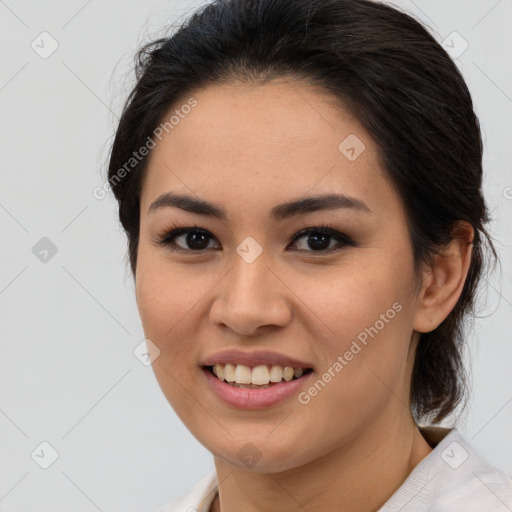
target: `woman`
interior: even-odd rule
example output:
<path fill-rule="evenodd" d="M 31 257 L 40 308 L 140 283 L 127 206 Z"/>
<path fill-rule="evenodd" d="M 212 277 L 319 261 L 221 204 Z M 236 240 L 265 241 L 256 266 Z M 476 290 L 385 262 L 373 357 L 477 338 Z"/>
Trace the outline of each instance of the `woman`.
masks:
<path fill-rule="evenodd" d="M 465 318 L 472 312 L 488 246 L 490 256 L 497 256 L 484 224 L 490 220 L 482 193 L 482 144 L 479 126 L 465 82 L 447 54 L 416 20 L 386 5 L 365 0 L 217 0 L 201 9 L 172 36 L 149 43 L 138 52 L 136 85 L 126 103 L 110 155 L 109 182 L 119 204 L 119 217 L 128 237 L 130 263 L 136 285 L 137 302 L 156 378 L 169 403 L 193 435 L 213 454 L 216 471 L 160 511 L 397 511 L 482 511 L 512 510 L 512 479 L 480 458 L 457 429 L 436 426 L 460 405 L 465 395 L 463 356 Z"/>

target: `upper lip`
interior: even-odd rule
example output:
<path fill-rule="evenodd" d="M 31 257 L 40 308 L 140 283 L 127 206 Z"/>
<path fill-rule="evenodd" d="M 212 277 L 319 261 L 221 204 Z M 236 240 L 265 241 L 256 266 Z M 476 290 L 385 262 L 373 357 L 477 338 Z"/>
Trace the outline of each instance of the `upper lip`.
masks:
<path fill-rule="evenodd" d="M 236 364 L 240 364 L 253 367 L 260 365 L 274 365 L 287 366 L 295 368 L 312 368 L 311 364 L 286 355 L 270 351 L 255 351 L 249 352 L 233 349 L 216 353 L 204 359 L 200 366 L 213 366 L 216 364 L 225 364 L 229 363 Z"/>

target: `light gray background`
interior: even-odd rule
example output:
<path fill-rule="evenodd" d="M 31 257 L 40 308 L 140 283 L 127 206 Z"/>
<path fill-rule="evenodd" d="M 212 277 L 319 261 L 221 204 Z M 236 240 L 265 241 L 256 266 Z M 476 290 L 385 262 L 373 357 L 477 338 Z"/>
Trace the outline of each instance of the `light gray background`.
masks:
<path fill-rule="evenodd" d="M 214 469 L 212 457 L 183 426 L 166 401 L 150 368 L 143 365 L 132 353 L 144 338 L 135 302 L 133 284 L 125 264 L 126 242 L 118 222 L 114 198 L 95 199 L 91 191 L 104 183 L 108 148 L 121 106 L 134 80 L 131 71 L 133 51 L 144 41 L 159 36 L 166 26 L 205 2 L 201 1 L 42 1 L 0 0 L 0 121 L 1 153 L 0 222 L 1 236 L 0 297 L 1 354 L 0 359 L 0 509 L 5 512 L 48 511 L 153 511 Z M 469 339 L 472 356 L 473 391 L 465 423 L 459 424 L 464 435 L 491 463 L 512 475 L 512 389 L 510 319 L 512 312 L 511 248 L 512 188 L 512 68 L 512 0 L 418 1 L 395 2 L 427 23 L 440 42 L 455 31 L 470 45 L 457 61 L 470 87 L 485 135 L 485 191 L 495 220 L 491 226 L 504 267 L 491 281 L 485 304 Z M 30 47 L 43 30 L 49 32 L 60 46 L 45 60 Z M 46 471 L 30 455 L 45 440 L 57 450 L 59 457 Z M 44 237 L 49 238 L 59 251 L 45 263 L 36 257 L 31 249 Z M 39 448 L 40 460 L 50 453 Z"/>

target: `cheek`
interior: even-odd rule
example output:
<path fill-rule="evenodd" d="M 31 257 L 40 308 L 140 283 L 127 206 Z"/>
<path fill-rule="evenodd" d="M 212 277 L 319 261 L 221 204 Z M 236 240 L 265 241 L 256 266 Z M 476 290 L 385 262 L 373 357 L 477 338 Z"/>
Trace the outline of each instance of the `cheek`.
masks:
<path fill-rule="evenodd" d="M 338 353 L 343 350 L 348 350 L 352 339 L 359 338 L 362 342 L 376 331 L 372 327 L 376 325 L 377 331 L 391 331 L 404 315 L 397 310 L 404 310 L 405 287 L 403 282 L 397 279 L 391 262 L 386 263 L 381 260 L 377 262 L 350 264 L 325 274 L 295 276 L 293 280 L 295 294 L 300 298 L 303 305 L 298 307 L 307 313 L 318 328 L 317 334 L 321 335 L 327 344 L 329 353 Z"/>
<path fill-rule="evenodd" d="M 183 378 L 187 364 L 190 364 L 190 355 L 191 343 L 186 341 L 192 338 L 185 332 L 193 317 L 193 298 L 189 298 L 190 290 L 184 287 L 176 272 L 163 272 L 158 266 L 154 266 L 142 258 L 138 265 L 136 281 L 136 296 L 139 313 L 145 336 L 155 344 L 160 351 L 159 357 L 155 360 L 154 365 L 155 374 L 160 375 L 165 379 L 165 369 L 173 375 L 179 375 Z"/>
<path fill-rule="evenodd" d="M 198 319 L 194 317 L 195 310 L 193 306 L 197 301 L 197 292 L 193 293 L 194 288 L 185 287 L 177 272 L 164 272 L 156 266 L 146 265 L 146 260 L 141 260 L 138 267 L 136 282 L 136 295 L 139 312 L 145 336 L 157 346 L 160 352 L 157 358 L 153 361 L 152 366 L 156 379 L 165 397 L 178 416 L 187 424 L 197 420 L 191 420 L 201 408 L 191 393 L 184 392 L 184 389 L 192 389 L 198 370 L 194 363 L 197 358 L 195 353 L 193 325 L 197 325 Z"/>
<path fill-rule="evenodd" d="M 316 338 L 324 360 L 319 378 L 323 381 L 318 383 L 318 404 L 333 400 L 343 409 L 361 417 L 380 407 L 389 397 L 390 389 L 395 389 L 403 378 L 412 329 L 412 311 L 407 268 L 399 270 L 396 262 L 379 260 L 379 264 L 369 264 L 349 267 L 351 272 L 340 270 L 337 278 L 333 278 L 318 287 L 303 284 L 301 292 L 305 304 L 310 305 L 320 320 L 322 336 Z"/>
<path fill-rule="evenodd" d="M 146 334 L 152 334 L 159 344 L 165 343 L 169 336 L 174 334 L 173 326 L 178 327 L 180 320 L 184 318 L 191 308 L 195 295 L 194 291 L 197 287 L 187 286 L 186 278 L 180 269 L 172 265 L 162 257 L 160 250 L 156 251 L 142 245 L 139 250 L 135 289 L 138 307 L 142 323 Z"/>

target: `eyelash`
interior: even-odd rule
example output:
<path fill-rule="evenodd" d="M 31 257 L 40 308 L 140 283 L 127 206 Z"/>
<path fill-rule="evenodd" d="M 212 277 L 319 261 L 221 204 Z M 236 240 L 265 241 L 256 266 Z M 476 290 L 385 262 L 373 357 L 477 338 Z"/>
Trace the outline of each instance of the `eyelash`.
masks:
<path fill-rule="evenodd" d="M 309 250 L 304 251 L 314 254 L 329 254 L 337 251 L 344 247 L 355 247 L 357 244 L 348 236 L 336 230 L 329 224 L 322 223 L 318 226 L 310 227 L 302 230 L 295 234 L 289 243 L 295 243 L 298 239 L 311 234 L 320 234 L 329 236 L 338 240 L 341 247 L 317 251 Z M 176 225 L 171 225 L 164 233 L 156 236 L 153 240 L 154 244 L 161 247 L 168 246 L 174 251 L 178 252 L 199 254 L 204 253 L 207 249 L 200 249 L 196 250 L 190 249 L 185 249 L 175 246 L 173 239 L 180 235 L 191 233 L 198 233 L 205 234 L 211 239 L 213 238 L 208 231 L 196 225 L 189 227 L 184 227 L 180 228 Z M 172 244 L 175 247 L 170 247 Z"/>

